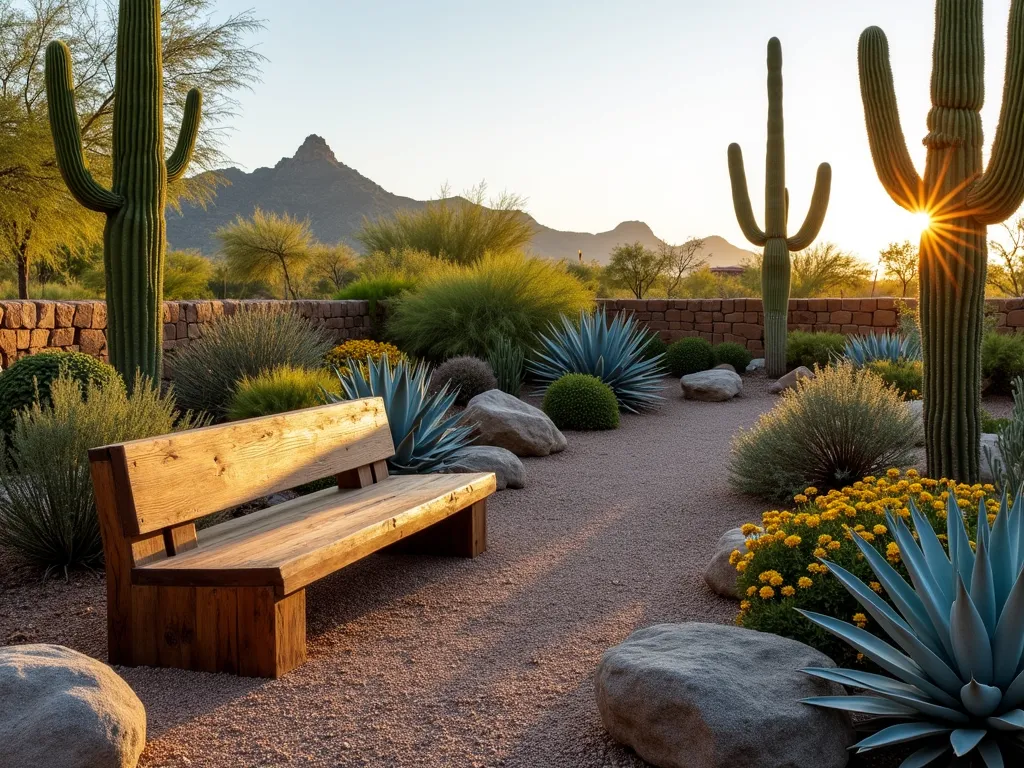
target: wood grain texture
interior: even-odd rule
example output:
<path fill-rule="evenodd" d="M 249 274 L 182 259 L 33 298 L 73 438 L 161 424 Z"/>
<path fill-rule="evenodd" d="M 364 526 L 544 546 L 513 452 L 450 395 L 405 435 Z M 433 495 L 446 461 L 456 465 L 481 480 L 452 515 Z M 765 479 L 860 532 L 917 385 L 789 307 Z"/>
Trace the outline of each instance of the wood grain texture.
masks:
<path fill-rule="evenodd" d="M 202 671 L 238 674 L 239 667 L 238 644 L 238 590 L 234 588 L 205 588 L 201 587 L 196 589 L 196 645 L 195 668 Z"/>
<path fill-rule="evenodd" d="M 105 452 L 115 464 L 115 476 L 124 471 L 133 511 L 123 519 L 126 534 L 140 534 L 171 527 L 248 501 L 391 457 L 394 449 L 381 398 L 374 398 L 328 405 L 290 413 L 214 426 L 103 448 L 90 453 L 90 457 Z"/>
<path fill-rule="evenodd" d="M 231 586 L 262 585 L 279 587 L 282 594 L 289 594 L 369 554 L 435 524 L 486 499 L 496 488 L 494 473 L 394 476 L 368 487 L 351 491 L 325 490 L 202 530 L 198 548 L 134 570 L 133 578 L 136 584 L 173 584 L 193 586 Z M 468 545 L 460 547 L 460 554 L 473 548 Z M 454 526 L 460 531 L 466 528 L 465 522 Z"/>
<path fill-rule="evenodd" d="M 487 550 L 486 526 L 486 498 L 427 528 L 402 539 L 394 545 L 395 549 L 404 552 L 474 558 Z"/>

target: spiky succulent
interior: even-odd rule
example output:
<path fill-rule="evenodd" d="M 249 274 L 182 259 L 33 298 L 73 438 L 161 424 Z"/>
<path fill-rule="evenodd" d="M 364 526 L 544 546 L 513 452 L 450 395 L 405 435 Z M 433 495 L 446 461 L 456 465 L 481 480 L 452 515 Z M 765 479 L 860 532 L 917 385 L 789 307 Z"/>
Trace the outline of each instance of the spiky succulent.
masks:
<path fill-rule="evenodd" d="M 898 648 L 866 630 L 821 614 L 801 611 L 808 619 L 846 642 L 893 677 L 850 669 L 806 669 L 806 674 L 865 691 L 869 694 L 805 699 L 807 704 L 876 716 L 874 733 L 854 746 L 861 752 L 908 742 L 920 742 L 918 749 L 901 764 L 905 768 L 922 768 L 953 752 L 954 759 L 979 759 L 988 768 L 1017 765 L 1024 752 L 1024 499 L 1020 493 L 1011 506 L 1005 494 L 991 530 L 985 513 L 978 515 L 976 546 L 971 540 L 954 493 L 947 496 L 947 548 L 911 500 L 908 506 L 914 532 L 901 517 L 887 513 L 888 525 L 913 584 L 908 584 L 877 550 L 856 534 L 852 539 L 870 566 L 891 604 L 842 567 L 822 561 Z M 982 498 L 978 509 L 987 509 Z"/>
<path fill-rule="evenodd" d="M 660 395 L 663 354 L 644 360 L 647 334 L 633 315 L 619 314 L 609 323 L 603 309 L 591 314 L 581 313 L 578 325 L 563 315 L 561 328 L 553 325 L 548 335 L 541 337 L 535 360 L 528 367 L 542 385 L 541 392 L 567 373 L 580 373 L 595 376 L 612 388 L 621 409 L 636 413 L 659 406 L 663 399 Z"/>
<path fill-rule="evenodd" d="M 919 361 L 923 357 L 919 338 L 904 337 L 900 334 L 887 331 L 881 334 L 862 336 L 847 336 L 844 357 L 859 368 L 876 361 L 886 361 L 894 363 L 905 361 Z"/>
<path fill-rule="evenodd" d="M 338 373 L 343 395 L 325 393 L 329 402 L 380 396 L 383 400 L 396 452 L 388 461 L 389 468 L 396 474 L 419 474 L 440 471 L 463 448 L 472 442 L 472 426 L 458 426 L 459 415 L 445 418 L 454 403 L 456 395 L 445 386 L 433 394 L 428 393 L 430 372 L 428 365 L 400 362 L 393 367 L 386 356 L 379 360 L 367 359 L 365 375 L 359 366 L 350 366 L 347 371 Z"/>

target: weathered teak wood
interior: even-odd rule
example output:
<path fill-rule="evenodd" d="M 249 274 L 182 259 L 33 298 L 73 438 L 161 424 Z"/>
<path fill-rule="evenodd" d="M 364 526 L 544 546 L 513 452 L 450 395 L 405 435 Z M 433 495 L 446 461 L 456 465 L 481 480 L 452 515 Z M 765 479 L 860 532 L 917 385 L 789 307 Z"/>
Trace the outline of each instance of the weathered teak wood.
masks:
<path fill-rule="evenodd" d="M 305 586 L 371 553 L 398 543 L 411 550 L 473 557 L 486 550 L 486 498 L 496 489 L 493 473 L 389 477 L 386 460 L 394 449 L 381 400 L 368 399 L 96 449 L 89 453 L 106 560 L 109 658 L 115 664 L 161 666 L 277 678 L 305 661 Z M 338 486 L 197 532 L 196 518 L 276 491 L 334 475 Z"/>

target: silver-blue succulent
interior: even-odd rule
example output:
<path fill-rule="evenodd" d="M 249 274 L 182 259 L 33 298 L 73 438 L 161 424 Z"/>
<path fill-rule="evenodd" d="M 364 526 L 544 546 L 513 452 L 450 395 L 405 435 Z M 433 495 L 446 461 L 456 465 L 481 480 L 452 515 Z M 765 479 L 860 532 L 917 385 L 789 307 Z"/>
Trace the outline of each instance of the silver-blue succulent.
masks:
<path fill-rule="evenodd" d="M 886 361 L 894 363 L 905 361 L 920 361 L 922 357 L 920 338 L 907 336 L 885 330 L 882 334 L 872 334 L 864 336 L 848 335 L 843 356 L 859 368 L 876 361 Z"/>
<path fill-rule="evenodd" d="M 549 334 L 541 337 L 540 346 L 528 367 L 542 385 L 540 392 L 567 373 L 589 374 L 598 378 L 611 387 L 622 410 L 638 412 L 658 407 L 662 402 L 663 353 L 645 361 L 644 352 L 649 339 L 647 333 L 632 314 L 620 313 L 609 323 L 603 309 L 591 314 L 582 312 L 578 323 L 563 315 L 560 327 L 552 325 Z"/>
<path fill-rule="evenodd" d="M 326 392 L 329 401 L 375 397 L 383 399 L 396 454 L 388 460 L 389 468 L 397 474 L 416 474 L 441 471 L 458 452 L 472 442 L 472 426 L 459 424 L 459 415 L 445 418 L 457 395 L 446 386 L 431 394 L 429 390 L 430 368 L 423 363 L 411 364 L 404 361 L 392 367 L 385 356 L 380 361 L 367 358 L 367 373 L 363 373 L 360 366 L 350 365 L 345 373 L 338 373 L 344 397 Z"/>
<path fill-rule="evenodd" d="M 807 674 L 867 692 L 863 695 L 810 698 L 807 704 L 876 716 L 872 723 L 875 732 L 854 746 L 859 752 L 915 741 L 918 749 L 901 764 L 901 768 L 921 768 L 947 756 L 965 766 L 971 758 L 990 768 L 1021 764 L 1024 747 L 1024 500 L 1020 493 L 1011 506 L 1005 494 L 991 530 L 982 498 L 974 550 L 954 493 L 947 498 L 947 548 L 911 500 L 908 505 L 914 530 L 900 517 L 886 515 L 911 581 L 909 585 L 878 551 L 857 535 L 852 537 L 892 603 L 886 602 L 852 574 L 834 563 L 822 561 L 894 643 L 895 647 L 868 631 L 824 615 L 801 611 L 811 621 L 851 645 L 891 676 L 849 669 L 806 669 Z"/>

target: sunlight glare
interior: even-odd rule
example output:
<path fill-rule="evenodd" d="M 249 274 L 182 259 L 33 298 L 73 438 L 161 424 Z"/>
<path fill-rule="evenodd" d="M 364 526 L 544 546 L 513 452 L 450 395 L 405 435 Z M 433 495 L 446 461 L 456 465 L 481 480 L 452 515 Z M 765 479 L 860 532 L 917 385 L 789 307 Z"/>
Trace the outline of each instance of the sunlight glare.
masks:
<path fill-rule="evenodd" d="M 926 211 L 917 211 L 912 214 L 914 221 L 914 233 L 920 235 L 930 230 L 932 226 L 932 218 L 930 213 Z"/>

